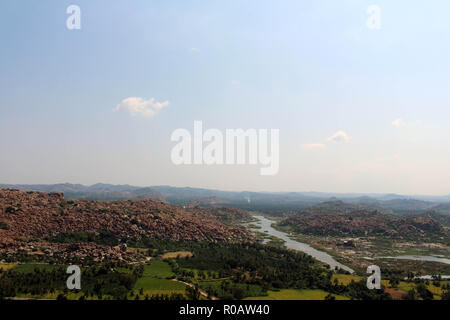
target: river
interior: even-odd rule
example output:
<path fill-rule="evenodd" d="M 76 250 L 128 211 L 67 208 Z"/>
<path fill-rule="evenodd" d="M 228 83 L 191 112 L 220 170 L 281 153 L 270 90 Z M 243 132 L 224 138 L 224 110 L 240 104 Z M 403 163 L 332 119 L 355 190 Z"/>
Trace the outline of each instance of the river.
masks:
<path fill-rule="evenodd" d="M 288 248 L 303 252 L 326 264 L 330 265 L 333 270 L 336 266 L 351 273 L 354 273 L 354 270 L 349 267 L 342 264 L 335 260 L 332 256 L 327 253 L 323 251 L 318 250 L 307 244 L 294 240 L 289 237 L 287 233 L 281 231 L 275 230 L 271 225 L 275 222 L 272 220 L 270 220 L 262 216 L 255 216 L 253 217 L 259 220 L 256 222 L 252 222 L 249 224 L 255 224 L 262 228 L 258 229 L 254 229 L 252 230 L 263 232 L 281 239 L 285 241 L 284 245 Z"/>
<path fill-rule="evenodd" d="M 450 264 L 450 259 L 443 258 L 434 256 L 428 256 L 408 255 L 404 255 L 402 256 L 389 256 L 381 257 L 379 258 L 400 259 L 411 260 L 426 261 L 439 262 L 447 264 Z"/>

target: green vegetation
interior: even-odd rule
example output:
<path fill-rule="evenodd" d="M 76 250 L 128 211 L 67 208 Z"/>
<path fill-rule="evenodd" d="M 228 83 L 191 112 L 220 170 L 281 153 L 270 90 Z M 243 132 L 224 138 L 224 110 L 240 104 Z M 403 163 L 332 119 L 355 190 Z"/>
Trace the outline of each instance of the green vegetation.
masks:
<path fill-rule="evenodd" d="M 162 240 L 152 242 L 148 252 L 155 256 L 146 264 L 133 264 L 105 262 L 82 266 L 82 290 L 68 292 L 66 288 L 66 267 L 62 265 L 38 264 L 37 263 L 16 265 L 0 268 L 0 297 L 9 297 L 16 296 L 33 298 L 74 299 L 134 299 L 138 300 L 151 299 L 205 299 L 206 297 L 224 299 L 272 299 L 343 300 L 347 299 L 368 300 L 382 300 L 391 298 L 385 289 L 393 290 L 405 299 L 443 299 L 449 296 L 450 281 L 403 281 L 395 272 L 386 274 L 390 277 L 382 280 L 382 290 L 368 290 L 364 278 L 353 275 L 332 273 L 308 255 L 281 247 L 251 243 L 175 242 Z M 179 254 L 165 255 L 168 259 L 161 258 L 165 253 L 189 252 L 191 254 Z"/>
<path fill-rule="evenodd" d="M 69 293 L 66 287 L 67 274 L 65 266 L 60 266 L 40 264 L 22 264 L 6 271 L 0 270 L 0 298 L 17 296 L 26 297 L 43 297 L 62 293 L 65 295 Z M 137 279 L 141 272 L 140 268 L 135 268 L 131 274 L 127 274 L 114 271 L 110 271 L 116 266 L 113 264 L 102 264 L 95 266 L 83 266 L 82 277 L 83 284 L 80 292 L 80 296 L 89 297 L 96 297 L 101 300 L 105 295 L 116 299 L 125 299 L 128 291 L 132 289 Z"/>
<path fill-rule="evenodd" d="M 9 230 L 10 229 L 8 225 L 6 223 L 2 222 L 0 222 L 0 229 L 7 230 Z"/>
<path fill-rule="evenodd" d="M 170 265 L 166 262 L 159 260 L 152 260 L 151 263 L 144 266 L 142 275 L 136 282 L 134 289 L 139 292 L 138 298 L 151 297 L 156 298 L 157 296 L 162 297 L 160 296 L 170 297 L 170 295 L 178 295 L 178 299 L 182 298 L 186 288 L 184 284 L 173 280 L 175 276 Z"/>
<path fill-rule="evenodd" d="M 15 271 L 23 273 L 29 273 L 39 271 L 49 271 L 54 270 L 58 268 L 59 267 L 55 265 L 43 264 L 20 264 L 13 268 L 14 272 Z"/>
<path fill-rule="evenodd" d="M 268 242 L 266 242 L 267 245 L 274 246 L 278 246 L 282 247 L 284 246 L 285 240 L 283 240 L 274 236 L 270 236 Z"/>
<path fill-rule="evenodd" d="M 153 260 L 151 263 L 144 266 L 143 277 L 147 277 L 166 278 L 173 278 L 174 274 L 169 264 L 163 261 L 159 260 Z"/>
<path fill-rule="evenodd" d="M 410 300 L 423 299 L 435 299 L 437 300 L 444 299 L 450 288 L 450 281 L 446 280 L 442 281 L 432 281 L 417 279 L 409 281 L 400 281 L 397 277 L 393 277 L 390 279 L 386 279 L 382 280 L 382 284 L 385 288 L 398 290 L 400 294 L 399 298 Z M 364 278 L 355 275 L 333 274 L 332 280 L 334 284 L 341 284 L 347 286 L 357 282 L 364 282 Z"/>
<path fill-rule="evenodd" d="M 111 246 L 115 246 L 119 244 L 119 241 L 116 235 L 109 231 L 103 230 L 98 233 L 79 232 L 67 233 L 61 233 L 57 235 L 52 237 L 48 237 L 46 240 L 50 242 L 61 243 L 72 243 L 89 242 L 93 242 L 102 245 Z"/>
<path fill-rule="evenodd" d="M 277 291 L 268 291 L 268 296 L 259 296 L 247 298 L 244 300 L 324 300 L 329 294 L 328 292 L 321 290 L 317 290 L 305 289 L 301 290 L 291 289 L 284 289 Z M 331 295 L 337 300 L 349 300 L 349 298 L 344 296 L 338 295 Z"/>
<path fill-rule="evenodd" d="M 242 299 L 246 297 L 261 296 L 266 296 L 267 294 L 265 290 L 261 286 L 256 284 L 242 283 L 236 282 L 229 280 L 217 280 L 213 281 L 198 282 L 200 283 L 197 285 L 211 296 L 218 297 L 222 299 Z"/>
<path fill-rule="evenodd" d="M 164 279 L 160 279 L 146 276 L 139 278 L 135 285 L 135 289 L 142 289 L 147 292 L 156 290 L 157 291 L 182 291 L 185 289 L 185 285 L 179 282 Z"/>
<path fill-rule="evenodd" d="M 365 282 L 351 283 L 347 286 L 332 283 L 331 278 L 333 273 L 325 268 L 311 257 L 302 253 L 280 247 L 253 243 L 228 244 L 195 243 L 197 244 L 189 244 L 193 257 L 169 262 L 178 278 L 184 281 L 196 284 L 209 295 L 223 299 L 240 299 L 255 296 L 267 296 L 268 291 L 278 291 L 286 289 L 303 290 L 321 290 L 326 293 L 323 298 L 332 299 L 338 296 L 347 296 L 348 298 L 378 300 L 391 298 L 382 290 L 371 290 L 367 289 Z M 199 272 L 204 276 L 198 277 Z"/>

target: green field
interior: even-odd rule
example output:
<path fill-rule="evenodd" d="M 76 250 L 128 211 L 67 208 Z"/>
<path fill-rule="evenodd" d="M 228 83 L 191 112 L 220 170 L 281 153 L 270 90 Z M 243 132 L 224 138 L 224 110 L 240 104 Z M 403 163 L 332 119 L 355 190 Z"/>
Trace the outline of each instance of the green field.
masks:
<path fill-rule="evenodd" d="M 20 264 L 12 268 L 12 270 L 25 273 L 33 273 L 36 268 L 42 270 L 46 270 L 46 271 L 55 269 L 61 266 L 56 265 L 44 264 L 43 264 Z"/>
<path fill-rule="evenodd" d="M 183 268 L 183 270 L 194 273 L 194 277 L 191 277 L 191 278 L 200 282 L 206 282 L 213 281 L 217 281 L 218 276 L 219 278 L 219 273 L 215 271 L 209 270 L 202 270 L 187 268 Z M 203 273 L 206 274 L 206 278 L 204 278 L 199 274 Z M 208 275 L 208 272 L 210 272 L 211 276 Z"/>
<path fill-rule="evenodd" d="M 290 289 L 283 289 L 279 291 L 268 291 L 268 296 L 252 297 L 247 298 L 244 300 L 324 300 L 328 293 L 322 290 L 302 289 L 304 290 Z M 336 295 L 332 295 L 338 300 L 349 300 L 349 298 L 342 296 Z"/>
<path fill-rule="evenodd" d="M 229 285 L 229 287 L 237 287 L 245 289 L 247 293 L 247 296 L 260 296 L 265 294 L 265 293 L 262 288 L 258 285 L 253 284 L 237 283 L 233 283 L 235 282 L 228 281 Z M 200 288 L 206 290 L 209 288 L 216 290 L 218 294 L 223 293 L 222 288 L 221 290 L 222 281 L 218 280 L 219 281 L 204 281 L 198 282 Z"/>
<path fill-rule="evenodd" d="M 131 274 L 133 273 L 133 269 L 131 268 L 122 267 L 118 267 L 113 269 L 115 270 L 115 271 L 126 274 Z"/>
<path fill-rule="evenodd" d="M 170 266 L 165 262 L 158 260 L 153 260 L 151 263 L 144 266 L 144 272 L 142 277 L 137 280 L 135 285 L 134 290 L 143 290 L 144 294 L 152 295 L 157 294 L 184 293 L 186 286 L 179 282 L 173 281 L 166 278 L 174 276 Z"/>
<path fill-rule="evenodd" d="M 171 269 L 171 268 L 168 263 L 165 262 L 160 260 L 153 260 L 152 262 L 144 266 L 144 270 L 143 277 L 150 277 L 165 278 L 174 276 L 174 274 Z"/>
<path fill-rule="evenodd" d="M 18 294 L 17 297 L 20 298 L 25 299 L 23 298 L 29 299 L 52 300 L 56 300 L 57 296 L 60 294 L 64 294 L 65 297 L 69 300 L 78 300 L 81 296 L 85 295 L 84 294 L 80 292 L 76 293 L 77 292 L 71 292 L 65 293 L 62 291 L 57 290 L 53 293 L 48 293 L 41 295 L 23 294 Z M 97 298 L 95 297 L 89 297 L 88 300 L 97 300 Z"/>
<path fill-rule="evenodd" d="M 362 279 L 360 276 L 343 274 L 333 274 L 331 281 L 334 282 L 335 279 L 337 279 L 339 284 L 347 285 L 353 280 L 354 282 L 358 282 Z"/>
<path fill-rule="evenodd" d="M 185 285 L 179 282 L 164 279 L 160 279 L 151 277 L 143 277 L 138 279 L 135 285 L 135 289 L 154 290 L 159 290 L 178 291 L 180 290 L 184 291 L 185 289 Z"/>
<path fill-rule="evenodd" d="M 405 293 L 410 290 L 416 288 L 416 284 L 413 282 L 400 281 L 397 287 L 392 287 L 389 282 L 389 280 L 383 280 L 382 278 L 381 282 L 384 287 L 397 289 L 402 291 Z M 336 278 L 340 284 L 348 285 L 351 281 L 358 282 L 363 278 L 359 276 L 353 275 L 337 274 L 333 274 L 332 280 L 333 282 Z M 433 293 L 435 299 L 439 300 L 442 293 L 442 286 L 445 285 L 450 284 L 450 281 L 441 281 L 439 287 L 434 286 L 430 280 L 427 286 L 426 284 L 427 289 Z"/>

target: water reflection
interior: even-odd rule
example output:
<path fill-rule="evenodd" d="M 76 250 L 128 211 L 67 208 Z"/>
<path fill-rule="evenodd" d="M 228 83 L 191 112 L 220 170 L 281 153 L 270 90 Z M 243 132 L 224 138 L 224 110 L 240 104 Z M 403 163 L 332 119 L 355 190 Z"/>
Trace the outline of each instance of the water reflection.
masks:
<path fill-rule="evenodd" d="M 325 252 L 316 249 L 305 243 L 300 242 L 292 239 L 285 233 L 281 231 L 276 230 L 271 226 L 274 221 L 268 219 L 262 216 L 253 216 L 258 219 L 258 222 L 251 222 L 249 227 L 251 230 L 251 224 L 255 224 L 262 228 L 256 230 L 276 237 L 281 239 L 285 241 L 284 245 L 288 248 L 303 252 L 330 266 L 333 270 L 336 266 L 349 272 L 354 273 L 354 270 L 336 261 L 332 256 Z"/>

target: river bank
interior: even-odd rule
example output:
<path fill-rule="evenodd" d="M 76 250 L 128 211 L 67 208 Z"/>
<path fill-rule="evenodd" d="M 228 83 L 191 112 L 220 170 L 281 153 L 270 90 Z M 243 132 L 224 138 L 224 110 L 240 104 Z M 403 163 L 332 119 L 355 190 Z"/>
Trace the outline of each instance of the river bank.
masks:
<path fill-rule="evenodd" d="M 272 227 L 274 221 L 262 216 L 255 215 L 256 221 L 250 222 L 249 229 L 258 231 L 266 233 L 271 236 L 278 238 L 284 241 L 284 244 L 287 248 L 303 252 L 310 255 L 316 259 L 330 266 L 331 269 L 339 268 L 347 271 L 351 273 L 355 273 L 353 269 L 337 261 L 329 254 L 324 251 L 317 250 L 308 244 L 293 239 L 286 233 L 282 231 L 277 230 Z M 252 224 L 258 226 L 256 227 L 252 226 Z"/>
<path fill-rule="evenodd" d="M 273 225 L 278 222 L 265 215 L 253 214 L 255 220 L 245 226 L 265 239 L 264 242 L 273 245 L 280 245 L 309 254 L 318 260 L 329 265 L 333 268 L 338 267 L 349 272 L 362 275 L 366 273 L 367 266 L 374 264 L 389 272 L 396 270 L 405 276 L 411 272 L 417 276 L 438 274 L 443 275 L 450 275 L 450 267 L 447 252 L 448 247 L 444 244 L 438 243 L 419 243 L 390 239 L 370 237 L 334 237 L 330 236 L 322 237 L 310 235 L 296 234 Z"/>

